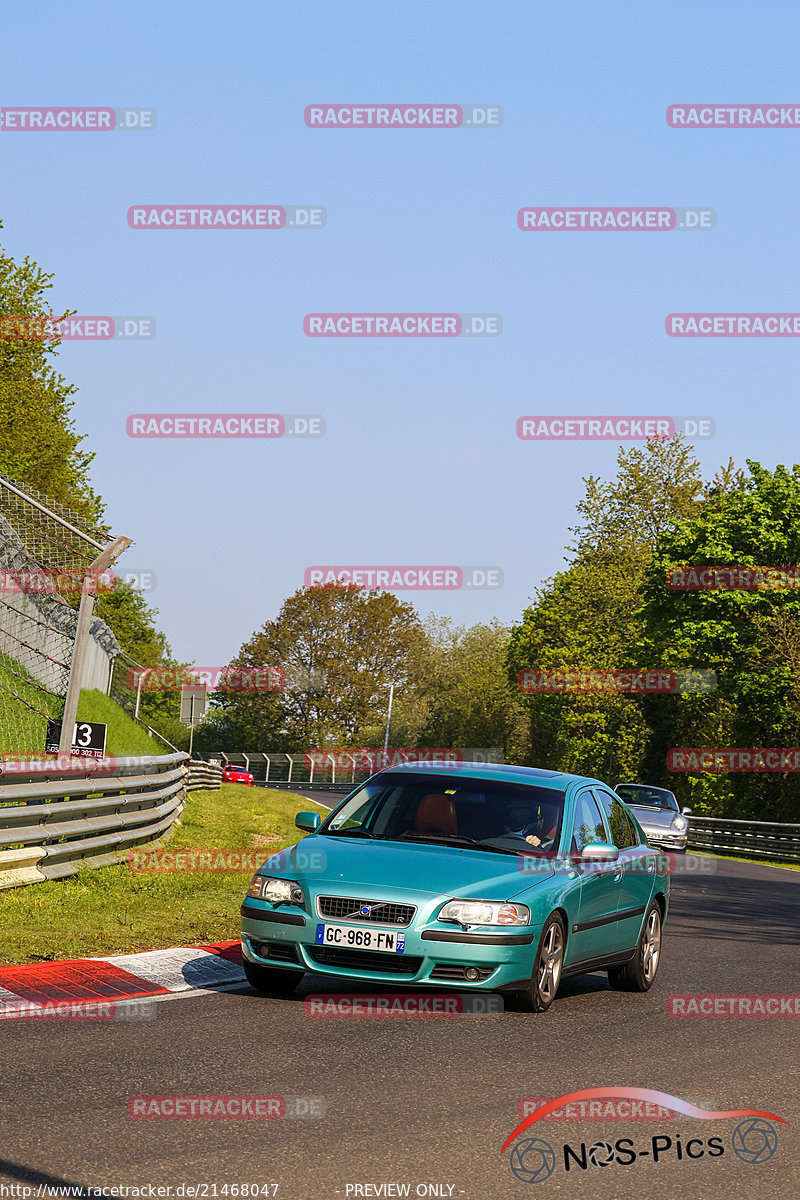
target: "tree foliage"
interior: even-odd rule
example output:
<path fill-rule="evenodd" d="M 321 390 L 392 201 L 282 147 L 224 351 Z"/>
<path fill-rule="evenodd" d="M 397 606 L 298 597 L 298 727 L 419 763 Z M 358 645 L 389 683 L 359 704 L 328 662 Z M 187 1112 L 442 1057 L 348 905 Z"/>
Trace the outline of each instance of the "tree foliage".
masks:
<path fill-rule="evenodd" d="M 91 525 L 102 523 L 102 504 L 89 483 L 89 468 L 94 455 L 81 447 L 86 437 L 76 431 L 72 414 L 75 389 L 52 365 L 60 343 L 59 338 L 38 339 L 24 335 L 33 321 L 53 315 L 45 299 L 54 279 L 27 256 L 20 265 L 0 247 L 0 465 L 0 471 L 39 490 L 52 499 L 71 507 Z"/>

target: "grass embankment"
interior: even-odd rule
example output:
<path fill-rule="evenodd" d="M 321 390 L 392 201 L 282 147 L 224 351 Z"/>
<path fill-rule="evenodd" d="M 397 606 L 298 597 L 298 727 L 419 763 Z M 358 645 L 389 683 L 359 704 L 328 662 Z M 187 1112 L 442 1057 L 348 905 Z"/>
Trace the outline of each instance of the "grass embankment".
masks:
<path fill-rule="evenodd" d="M 37 689 L 26 671 L 0 651 L 0 758 L 43 760 L 47 725 L 46 718 L 31 709 L 36 708 L 53 714 L 53 719 L 59 720 L 64 702 Z M 78 720 L 103 722 L 107 724 L 106 755 L 117 757 L 127 757 L 143 755 L 159 755 L 171 752 L 163 743 L 153 738 L 124 711 L 112 698 L 97 690 L 81 691 L 78 707 Z M 21 697 L 31 708 L 20 703 L 14 696 Z"/>
<path fill-rule="evenodd" d="M 107 756 L 122 757 L 161 755 L 172 753 L 168 746 L 152 737 L 144 728 L 136 723 L 111 697 L 95 690 L 81 692 L 78 708 L 78 720 L 107 723 L 106 752 Z"/>
<path fill-rule="evenodd" d="M 252 872 L 170 872 L 134 871 L 126 864 L 96 869 L 83 865 L 77 877 L 0 891 L 0 964 L 99 956 L 232 939 L 239 935 L 239 909 Z M 299 795 L 226 783 L 217 791 L 191 792 L 179 826 L 165 848 L 171 851 L 194 848 L 256 850 L 258 861 L 299 840 L 302 833 L 294 828 L 294 815 L 301 810 L 327 812 Z"/>

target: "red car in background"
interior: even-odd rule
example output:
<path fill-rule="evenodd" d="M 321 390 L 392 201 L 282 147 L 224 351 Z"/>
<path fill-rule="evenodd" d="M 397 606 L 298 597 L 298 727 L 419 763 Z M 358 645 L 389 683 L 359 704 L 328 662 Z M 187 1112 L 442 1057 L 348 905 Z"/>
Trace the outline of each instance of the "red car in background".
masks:
<path fill-rule="evenodd" d="M 225 782 L 237 783 L 254 786 L 254 775 L 244 768 L 234 764 L 228 764 L 223 768 L 222 781 Z"/>

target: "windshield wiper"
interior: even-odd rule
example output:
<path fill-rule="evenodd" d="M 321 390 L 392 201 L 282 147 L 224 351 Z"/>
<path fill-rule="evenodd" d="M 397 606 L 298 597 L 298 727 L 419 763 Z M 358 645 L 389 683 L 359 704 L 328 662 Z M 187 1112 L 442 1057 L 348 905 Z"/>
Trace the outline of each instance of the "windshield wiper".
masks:
<path fill-rule="evenodd" d="M 450 844 L 466 846 L 479 849 L 508 854 L 514 854 L 518 852 L 507 848 L 501 847 L 482 841 L 458 834 L 416 833 L 406 833 L 395 839 L 378 839 L 382 840 L 416 841 L 436 844 L 440 841 Z"/>

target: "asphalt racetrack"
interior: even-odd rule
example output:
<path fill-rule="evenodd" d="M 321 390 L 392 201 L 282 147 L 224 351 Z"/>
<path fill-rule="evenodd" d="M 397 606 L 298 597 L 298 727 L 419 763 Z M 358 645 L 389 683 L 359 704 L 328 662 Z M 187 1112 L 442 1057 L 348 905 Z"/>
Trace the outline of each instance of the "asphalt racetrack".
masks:
<path fill-rule="evenodd" d="M 228 990 L 185 993 L 157 999 L 154 1020 L 96 1022 L 6 1022 L 0 1025 L 0 1196 L 35 1197 L 61 1185 L 94 1189 L 172 1187 L 160 1193 L 202 1196 L 237 1196 L 233 1186 L 247 1184 L 284 1200 L 331 1200 L 370 1196 L 453 1196 L 478 1200 L 522 1196 L 773 1198 L 796 1193 L 800 1115 L 798 1018 L 676 1018 L 666 1012 L 672 994 L 781 995 L 800 993 L 800 871 L 705 859 L 708 868 L 676 875 L 658 979 L 647 995 L 613 992 L 603 973 L 568 979 L 549 1013 L 535 1017 L 515 1010 L 487 1016 L 326 1018 L 307 1015 L 304 997 L 352 991 L 365 994 L 389 989 L 341 985 L 310 975 L 292 997 L 259 997 L 244 984 Z M 768 1123 L 778 1138 L 733 1118 L 708 1120 L 679 1115 L 638 1120 L 590 1117 L 542 1120 L 520 1135 L 515 1174 L 501 1146 L 519 1123 L 518 1105 L 525 1097 L 555 1097 L 596 1086 L 652 1088 L 709 1110 L 760 1110 L 785 1119 Z M 128 1116 L 129 1096 L 281 1095 L 294 1114 L 277 1119 L 142 1119 Z M 724 1149 L 711 1155 L 711 1137 Z"/>

